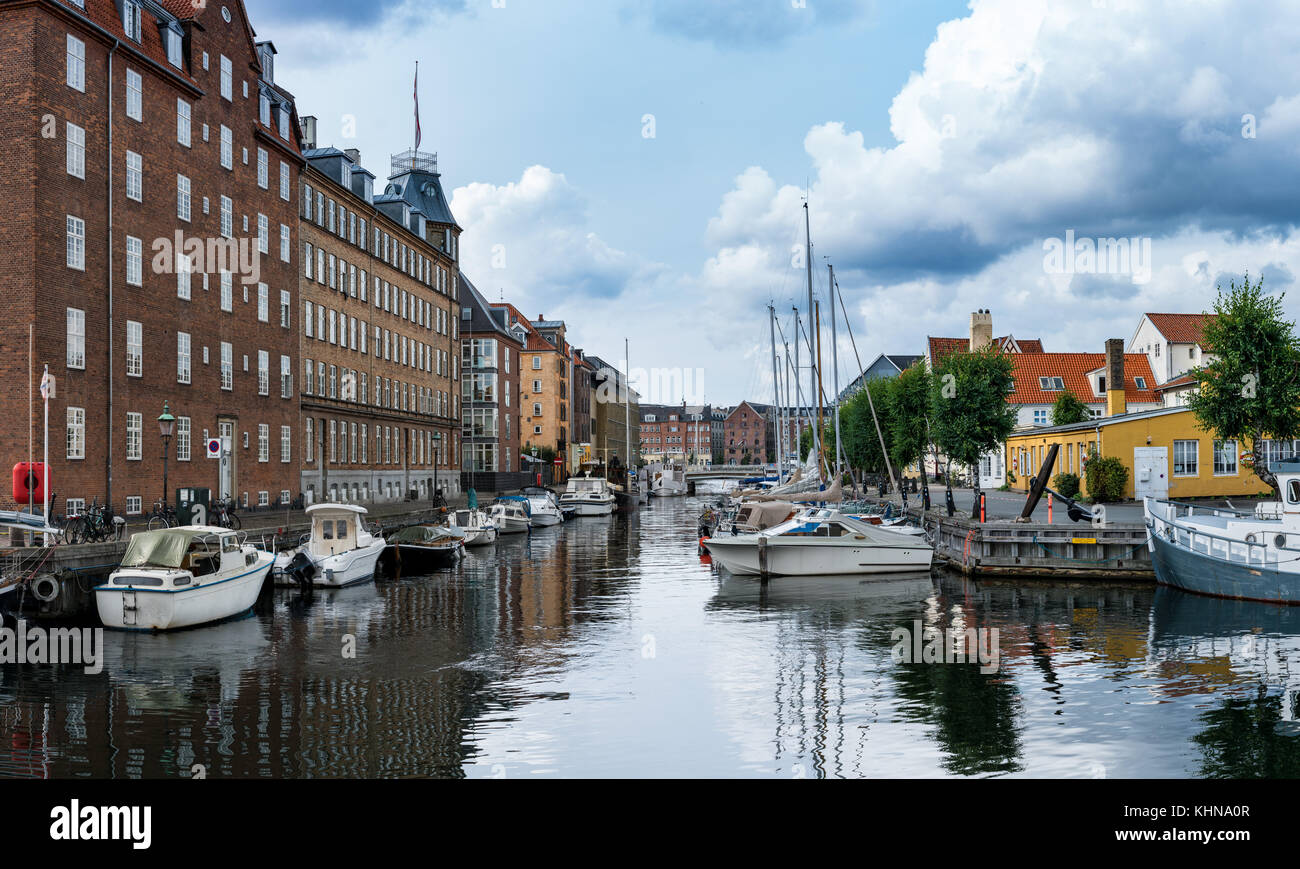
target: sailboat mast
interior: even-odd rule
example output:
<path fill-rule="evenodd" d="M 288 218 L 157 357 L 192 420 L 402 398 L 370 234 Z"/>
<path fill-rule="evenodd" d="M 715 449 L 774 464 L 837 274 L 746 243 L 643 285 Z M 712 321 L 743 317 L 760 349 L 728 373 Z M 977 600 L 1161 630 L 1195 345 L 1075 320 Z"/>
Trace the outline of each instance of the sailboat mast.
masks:
<path fill-rule="evenodd" d="M 778 484 L 783 482 L 782 464 L 781 457 L 783 453 L 783 434 L 781 428 L 780 409 L 781 405 L 780 386 L 778 371 L 775 326 L 775 310 L 774 305 L 769 305 L 769 319 L 773 372 L 774 406 L 774 422 L 777 428 L 775 440 L 777 449 L 777 462 Z"/>
<path fill-rule="evenodd" d="M 801 368 L 800 337 L 802 329 L 798 308 L 796 306 L 793 310 L 795 321 L 795 332 L 794 379 L 796 403 L 794 407 L 795 424 L 795 450 L 800 466 L 803 462 L 802 449 L 802 440 L 803 424 L 801 414 L 801 409 L 803 402 L 801 391 L 801 382 L 802 372 Z"/>
<path fill-rule="evenodd" d="M 624 392 L 625 414 L 625 460 L 627 464 L 629 475 L 628 479 L 624 481 L 628 493 L 632 493 L 631 474 L 634 469 L 632 465 L 630 420 L 630 340 L 625 337 L 625 368 L 623 388 Z"/>
<path fill-rule="evenodd" d="M 833 265 L 828 264 L 829 274 L 828 293 L 831 300 L 833 384 L 834 393 L 833 410 L 835 417 L 836 456 L 836 480 L 842 479 L 842 456 L 843 458 L 840 412 L 840 385 L 838 369 L 838 353 L 837 320 L 835 305 L 835 279 Z"/>
<path fill-rule="evenodd" d="M 816 396 L 817 416 L 814 431 L 814 438 L 818 450 L 819 460 L 824 462 L 829 473 L 830 463 L 824 458 L 823 430 L 824 408 L 823 402 L 822 369 L 822 347 L 820 311 L 820 304 L 818 300 L 815 304 L 815 326 L 816 330 L 815 339 L 816 383 Z"/>
<path fill-rule="evenodd" d="M 814 305 L 813 270 L 812 262 L 813 258 L 813 249 L 810 230 L 810 214 L 809 203 L 805 200 L 806 258 L 807 288 L 808 297 L 807 301 L 810 318 L 816 319 L 816 311 Z M 816 355 L 810 334 L 809 341 L 810 361 L 809 384 L 809 408 L 811 411 L 812 400 L 818 393 L 819 360 Z M 813 443 L 820 455 L 820 445 L 818 431 L 820 424 L 820 418 L 814 425 Z M 814 323 L 810 322 L 810 331 Z"/>

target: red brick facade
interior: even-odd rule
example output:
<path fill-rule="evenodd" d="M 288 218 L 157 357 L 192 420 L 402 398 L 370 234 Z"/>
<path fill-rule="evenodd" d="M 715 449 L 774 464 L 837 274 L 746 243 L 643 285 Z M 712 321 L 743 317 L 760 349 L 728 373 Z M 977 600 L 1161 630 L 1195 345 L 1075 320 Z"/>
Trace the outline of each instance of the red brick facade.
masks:
<path fill-rule="evenodd" d="M 282 388 L 281 369 L 298 372 L 296 266 L 300 144 L 292 97 L 267 80 L 241 1 L 211 4 L 166 3 L 183 17 L 161 21 L 144 8 L 139 42 L 126 33 L 114 2 L 87 0 L 85 12 L 56 0 L 0 1 L 0 144 L 10 163 L 0 182 L 0 243 L 6 251 L 0 269 L 8 310 L 0 329 L 4 408 L 2 468 L 27 459 L 29 430 L 40 456 L 39 394 L 30 430 L 26 421 L 29 391 L 46 363 L 59 384 L 50 408 L 50 453 L 54 488 L 63 498 L 108 500 L 119 512 L 138 502 L 146 512 L 163 491 L 162 447 L 156 421 L 165 406 L 188 425 L 188 439 L 171 443 L 169 485 L 223 488 L 253 504 L 299 493 L 296 395 Z M 223 196 L 228 202 L 228 236 L 258 252 L 259 225 L 266 224 L 265 252 L 257 257 L 258 274 L 236 266 L 227 284 L 206 256 L 184 291 L 175 269 L 174 240 L 210 242 L 223 236 Z M 218 479 L 225 464 L 205 459 L 204 434 L 215 436 L 227 425 L 233 448 L 226 481 Z M 170 64 L 163 33 L 175 27 L 181 67 Z M 189 112 L 188 146 L 179 140 L 182 113 Z M 262 93 L 268 95 L 269 125 L 262 123 Z"/>
<path fill-rule="evenodd" d="M 724 425 L 724 434 L 723 457 L 726 465 L 765 464 L 775 459 L 768 451 L 768 439 L 772 426 L 766 418 L 747 402 L 742 402 L 728 417 Z M 744 461 L 748 455 L 750 462 Z"/>

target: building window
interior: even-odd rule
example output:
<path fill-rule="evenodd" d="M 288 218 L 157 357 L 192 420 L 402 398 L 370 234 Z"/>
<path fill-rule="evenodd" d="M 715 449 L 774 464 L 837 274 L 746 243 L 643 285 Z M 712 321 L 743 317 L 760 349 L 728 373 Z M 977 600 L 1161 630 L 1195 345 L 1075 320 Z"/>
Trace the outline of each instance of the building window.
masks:
<path fill-rule="evenodd" d="M 257 168 L 258 178 L 258 185 L 263 189 L 269 189 L 269 156 L 265 149 L 259 147 L 257 150 L 258 162 Z"/>
<path fill-rule="evenodd" d="M 286 162 L 280 161 L 280 196 L 282 200 L 286 202 L 290 200 L 290 170 L 289 166 Z"/>
<path fill-rule="evenodd" d="M 233 345 L 227 342 L 222 342 L 220 348 L 220 376 L 221 390 L 230 392 L 233 388 Z"/>
<path fill-rule="evenodd" d="M 269 396 L 269 353 L 266 351 L 258 351 L 258 394 L 262 396 Z"/>
<path fill-rule="evenodd" d="M 70 460 L 85 460 L 85 408 L 73 407 L 68 407 L 66 413 L 67 426 L 66 449 L 66 458 Z"/>
<path fill-rule="evenodd" d="M 226 238 L 233 238 L 233 202 L 230 198 L 223 195 L 220 199 L 220 231 L 222 236 Z"/>
<path fill-rule="evenodd" d="M 1033 424 L 1039 426 L 1044 426 L 1048 424 L 1048 410 L 1033 410 Z"/>
<path fill-rule="evenodd" d="M 69 369 L 84 370 L 86 361 L 85 354 L 85 312 L 79 309 L 67 308 L 67 331 L 66 364 Z"/>
<path fill-rule="evenodd" d="M 142 415 L 138 413 L 128 413 L 126 429 L 126 457 L 128 461 L 140 461 L 142 457 Z"/>
<path fill-rule="evenodd" d="M 223 125 L 220 127 L 220 156 L 221 166 L 228 170 L 233 169 L 233 134 L 231 129 Z"/>
<path fill-rule="evenodd" d="M 264 283 L 258 283 L 258 320 L 261 322 L 269 322 L 269 287 Z"/>
<path fill-rule="evenodd" d="M 220 58 L 220 93 L 223 98 L 228 101 L 233 101 L 233 67 L 231 59 L 223 55 Z"/>
<path fill-rule="evenodd" d="M 1175 440 L 1173 447 L 1173 477 L 1199 477 L 1198 453 L 1199 441 L 1193 440 Z"/>
<path fill-rule="evenodd" d="M 286 355 L 281 355 L 280 375 L 281 377 L 281 395 L 282 399 L 288 399 L 292 397 L 292 378 L 290 357 Z"/>
<path fill-rule="evenodd" d="M 66 170 L 69 175 L 84 180 L 85 176 L 85 130 L 81 127 L 71 123 L 66 123 Z"/>
<path fill-rule="evenodd" d="M 313 418 L 308 417 L 305 422 L 304 457 L 304 461 L 309 464 L 314 462 L 314 423 Z"/>
<path fill-rule="evenodd" d="M 141 323 L 134 321 L 127 321 L 126 350 L 126 373 L 128 377 L 142 377 L 142 362 L 143 352 L 142 329 Z"/>
<path fill-rule="evenodd" d="M 66 263 L 69 268 L 85 271 L 85 224 L 84 220 L 68 215 L 66 219 L 67 240 L 66 251 Z"/>
<path fill-rule="evenodd" d="M 176 435 L 176 458 L 178 462 L 190 462 L 192 457 L 192 425 L 191 418 L 182 416 L 177 418 Z"/>
<path fill-rule="evenodd" d="M 182 99 L 177 99 L 177 135 L 178 143 L 188 148 L 191 146 L 191 105 Z"/>
<path fill-rule="evenodd" d="M 68 34 L 66 41 L 66 80 L 67 86 L 84 93 L 85 89 L 85 44 L 80 40 Z"/>
<path fill-rule="evenodd" d="M 258 429 L 258 459 L 259 463 L 269 463 L 269 425 L 265 424 L 259 424 Z"/>
<path fill-rule="evenodd" d="M 142 202 L 143 168 L 143 160 L 141 155 L 128 150 L 126 154 L 126 192 L 127 198 L 135 201 Z"/>
<path fill-rule="evenodd" d="M 233 312 L 233 274 L 227 270 L 220 273 L 220 306 L 222 311 L 229 312 Z"/>
<path fill-rule="evenodd" d="M 1238 463 L 1237 442 L 1232 440 L 1226 441 L 1217 440 L 1214 443 L 1213 470 L 1214 476 L 1236 476 L 1238 472 Z"/>
<path fill-rule="evenodd" d="M 128 496 L 126 499 L 126 516 L 140 516 L 142 513 L 142 496 Z"/>
<path fill-rule="evenodd" d="M 182 68 L 182 34 L 174 29 L 169 28 L 164 31 L 168 60 L 170 64 L 178 69 Z"/>
<path fill-rule="evenodd" d="M 126 280 L 129 285 L 142 286 L 143 258 L 143 244 L 141 239 L 128 236 L 126 243 Z"/>
<path fill-rule="evenodd" d="M 186 176 L 177 174 L 177 218 L 188 223 L 191 219 L 192 213 L 192 189 L 191 180 Z"/>
<path fill-rule="evenodd" d="M 1135 385 L 1138 390 L 1146 390 L 1147 388 L 1146 382 L 1144 377 L 1139 376 L 1135 378 Z"/>
<path fill-rule="evenodd" d="M 138 0 L 125 0 L 122 12 L 123 25 L 126 36 L 136 42 L 141 42 L 141 6 Z"/>

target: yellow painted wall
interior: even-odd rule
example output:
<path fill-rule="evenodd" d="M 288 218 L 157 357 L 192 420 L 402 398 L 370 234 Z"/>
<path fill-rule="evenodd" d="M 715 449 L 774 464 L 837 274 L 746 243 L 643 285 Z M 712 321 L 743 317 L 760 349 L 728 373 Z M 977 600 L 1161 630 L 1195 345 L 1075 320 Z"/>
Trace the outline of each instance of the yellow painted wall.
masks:
<path fill-rule="evenodd" d="M 1015 489 L 1028 492 L 1030 478 L 1038 472 L 1050 446 L 1055 443 L 1061 447 L 1051 476 L 1066 472 L 1075 473 L 1081 478 L 1082 494 L 1087 495 L 1086 480 L 1080 466 L 1080 448 L 1085 456 L 1091 445 L 1097 444 L 1100 431 L 1099 453 L 1104 457 L 1117 457 L 1129 471 L 1126 496 L 1133 499 L 1135 490 L 1134 449 L 1141 447 L 1159 447 L 1167 450 L 1169 474 L 1169 499 L 1174 500 L 1210 497 L 1225 497 L 1257 495 L 1272 491 L 1254 473 L 1242 465 L 1240 455 L 1250 449 L 1248 444 L 1239 444 L 1237 472 L 1233 475 L 1215 476 L 1213 469 L 1214 435 L 1198 428 L 1195 415 L 1188 411 L 1105 425 L 1099 428 L 1044 435 L 1029 431 L 1012 435 L 1008 440 L 1006 453 L 1008 467 L 1016 477 Z M 1198 440 L 1198 474 L 1195 478 L 1174 476 L 1174 444 L 1175 440 Z M 1013 468 L 1013 458 L 1019 455 L 1021 449 L 1034 451 L 1028 463 Z"/>

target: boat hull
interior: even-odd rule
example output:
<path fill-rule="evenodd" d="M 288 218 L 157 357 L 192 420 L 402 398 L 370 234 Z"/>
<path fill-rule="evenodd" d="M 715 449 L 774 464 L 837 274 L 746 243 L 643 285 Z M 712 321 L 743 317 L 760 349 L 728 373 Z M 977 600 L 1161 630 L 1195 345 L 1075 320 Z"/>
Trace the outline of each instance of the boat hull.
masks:
<path fill-rule="evenodd" d="M 768 542 L 767 574 L 779 576 L 816 576 L 881 574 L 927 570 L 931 565 L 934 551 L 923 543 L 917 547 L 843 546 L 814 546 L 786 544 L 778 539 Z M 758 545 L 753 540 L 720 537 L 708 540 L 705 544 L 712 560 L 734 575 L 751 576 L 762 575 Z"/>
<path fill-rule="evenodd" d="M 235 577 L 189 588 L 176 590 L 129 587 L 119 588 L 108 586 L 95 588 L 96 606 L 100 620 L 107 629 L 133 631 L 165 631 L 185 629 L 227 620 L 251 611 L 273 566 L 269 558 L 254 569 Z"/>
<path fill-rule="evenodd" d="M 562 524 L 563 520 L 562 514 L 558 513 L 540 513 L 534 512 L 531 521 L 532 527 L 549 527 Z"/>
<path fill-rule="evenodd" d="M 614 508 L 614 501 L 611 499 L 607 501 L 577 502 L 571 502 L 565 506 L 572 507 L 575 516 L 580 518 L 605 516 L 612 515 Z"/>
<path fill-rule="evenodd" d="M 466 535 L 464 545 L 471 548 L 484 547 L 494 544 L 498 536 L 496 527 L 492 524 L 485 527 L 472 529 L 465 529 Z"/>
<path fill-rule="evenodd" d="M 463 546 L 458 540 L 455 544 L 444 546 L 424 546 L 404 544 L 390 544 L 385 550 L 381 562 L 390 572 L 399 572 L 408 576 L 417 576 L 454 567 L 463 558 Z"/>
<path fill-rule="evenodd" d="M 386 548 L 384 541 L 378 540 L 366 548 L 353 550 L 314 561 L 317 572 L 311 583 L 318 588 L 337 589 L 373 580 L 379 560 Z M 281 555 L 276 563 L 280 570 L 276 584 L 283 587 L 297 587 L 297 583 L 283 574 L 283 570 L 297 553 L 297 550 Z"/>
<path fill-rule="evenodd" d="M 1300 605 L 1300 574 L 1279 571 L 1266 565 L 1248 565 L 1225 561 L 1179 547 L 1156 533 L 1150 536 L 1152 551 L 1152 562 L 1159 584 L 1197 594 L 1223 598 L 1265 602 L 1288 605 Z"/>
<path fill-rule="evenodd" d="M 527 533 L 531 527 L 530 520 L 526 519 L 506 518 L 498 518 L 493 520 L 500 535 L 513 535 Z"/>

